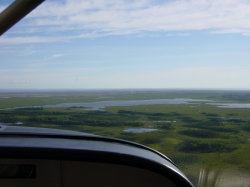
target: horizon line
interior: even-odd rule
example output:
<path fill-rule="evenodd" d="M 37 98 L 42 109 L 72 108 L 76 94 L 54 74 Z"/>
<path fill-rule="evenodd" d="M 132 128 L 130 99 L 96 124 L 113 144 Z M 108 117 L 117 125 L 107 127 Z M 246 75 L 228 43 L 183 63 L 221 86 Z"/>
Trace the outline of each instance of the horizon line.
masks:
<path fill-rule="evenodd" d="M 162 90 L 177 90 L 182 91 L 180 90 L 193 91 L 250 91 L 250 88 L 9 88 L 5 89 L 0 89 L 0 93 L 9 92 L 37 92 L 56 91 L 60 91 L 58 92 L 67 91 L 65 92 L 70 91 L 112 91 L 110 90 L 116 91 L 114 90 L 121 91 L 129 91 L 133 90 L 144 91 Z"/>

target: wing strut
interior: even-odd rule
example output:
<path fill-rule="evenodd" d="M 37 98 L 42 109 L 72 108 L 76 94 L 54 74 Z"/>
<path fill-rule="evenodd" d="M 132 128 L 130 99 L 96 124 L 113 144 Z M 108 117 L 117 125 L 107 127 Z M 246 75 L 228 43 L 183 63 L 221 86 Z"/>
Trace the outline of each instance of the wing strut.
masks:
<path fill-rule="evenodd" d="M 44 1 L 45 0 L 16 0 L 2 12 L 0 14 L 0 36 L 13 26 L 15 24 L 29 13 Z"/>

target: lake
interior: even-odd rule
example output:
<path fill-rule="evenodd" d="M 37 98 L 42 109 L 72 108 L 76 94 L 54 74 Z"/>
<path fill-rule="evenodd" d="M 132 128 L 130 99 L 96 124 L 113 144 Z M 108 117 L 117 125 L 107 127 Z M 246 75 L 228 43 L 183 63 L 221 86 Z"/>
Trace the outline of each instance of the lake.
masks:
<path fill-rule="evenodd" d="M 160 131 L 157 129 L 143 128 L 126 128 L 128 129 L 124 129 L 123 132 L 130 133 L 142 133 L 149 132 Z"/>
<path fill-rule="evenodd" d="M 250 108 L 250 103 L 209 103 L 207 104 L 216 105 L 217 107 L 224 108 Z"/>
<path fill-rule="evenodd" d="M 75 107 L 83 107 L 88 110 L 102 110 L 106 108 L 106 107 L 119 106 L 128 106 L 147 105 L 166 104 L 195 104 L 191 102 L 214 102 L 211 100 L 199 99 L 181 98 L 177 98 L 175 99 L 161 99 L 141 100 L 114 100 L 104 101 L 92 102 L 72 103 L 63 103 L 51 105 L 37 106 L 35 107 L 52 108 L 56 108 Z"/>
<path fill-rule="evenodd" d="M 215 105 L 218 107 L 225 108 L 250 108 L 250 103 L 215 103 L 215 101 L 211 100 L 204 99 L 200 99 L 180 98 L 176 98 L 174 99 L 160 99 L 140 100 L 110 100 L 104 101 L 88 102 L 68 103 L 62 103 L 49 105 L 37 106 L 17 107 L 11 109 L 28 108 L 69 108 L 73 107 L 77 108 L 81 108 L 84 110 L 103 110 L 107 107 L 124 106 L 129 106 L 148 105 L 169 104 L 194 104 L 201 103 L 201 102 L 206 104 Z"/>

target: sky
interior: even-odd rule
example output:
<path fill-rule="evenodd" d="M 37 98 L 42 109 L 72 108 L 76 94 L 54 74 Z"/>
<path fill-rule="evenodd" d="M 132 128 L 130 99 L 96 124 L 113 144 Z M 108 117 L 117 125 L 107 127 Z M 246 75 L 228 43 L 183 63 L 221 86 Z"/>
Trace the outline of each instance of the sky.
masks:
<path fill-rule="evenodd" d="M 0 37 L 0 89 L 86 89 L 131 88 L 159 88 L 212 89 L 250 89 L 250 0 L 46 0 L 46 1 L 6 33 Z M 0 12 L 13 1 L 7 0 L 0 0 Z"/>

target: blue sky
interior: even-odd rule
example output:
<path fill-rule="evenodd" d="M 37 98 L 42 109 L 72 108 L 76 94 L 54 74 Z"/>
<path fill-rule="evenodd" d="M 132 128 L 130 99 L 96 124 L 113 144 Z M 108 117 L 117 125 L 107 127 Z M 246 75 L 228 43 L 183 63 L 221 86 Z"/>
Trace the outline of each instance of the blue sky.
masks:
<path fill-rule="evenodd" d="M 102 88 L 204 88 L 227 89 L 250 89 L 250 0 L 244 0 L 140 0 L 48 0 L 6 33 L 0 37 L 0 89 L 56 89 L 60 88 L 79 89 Z M 0 12 L 12 1 L 4 0 L 0 2 Z"/>

